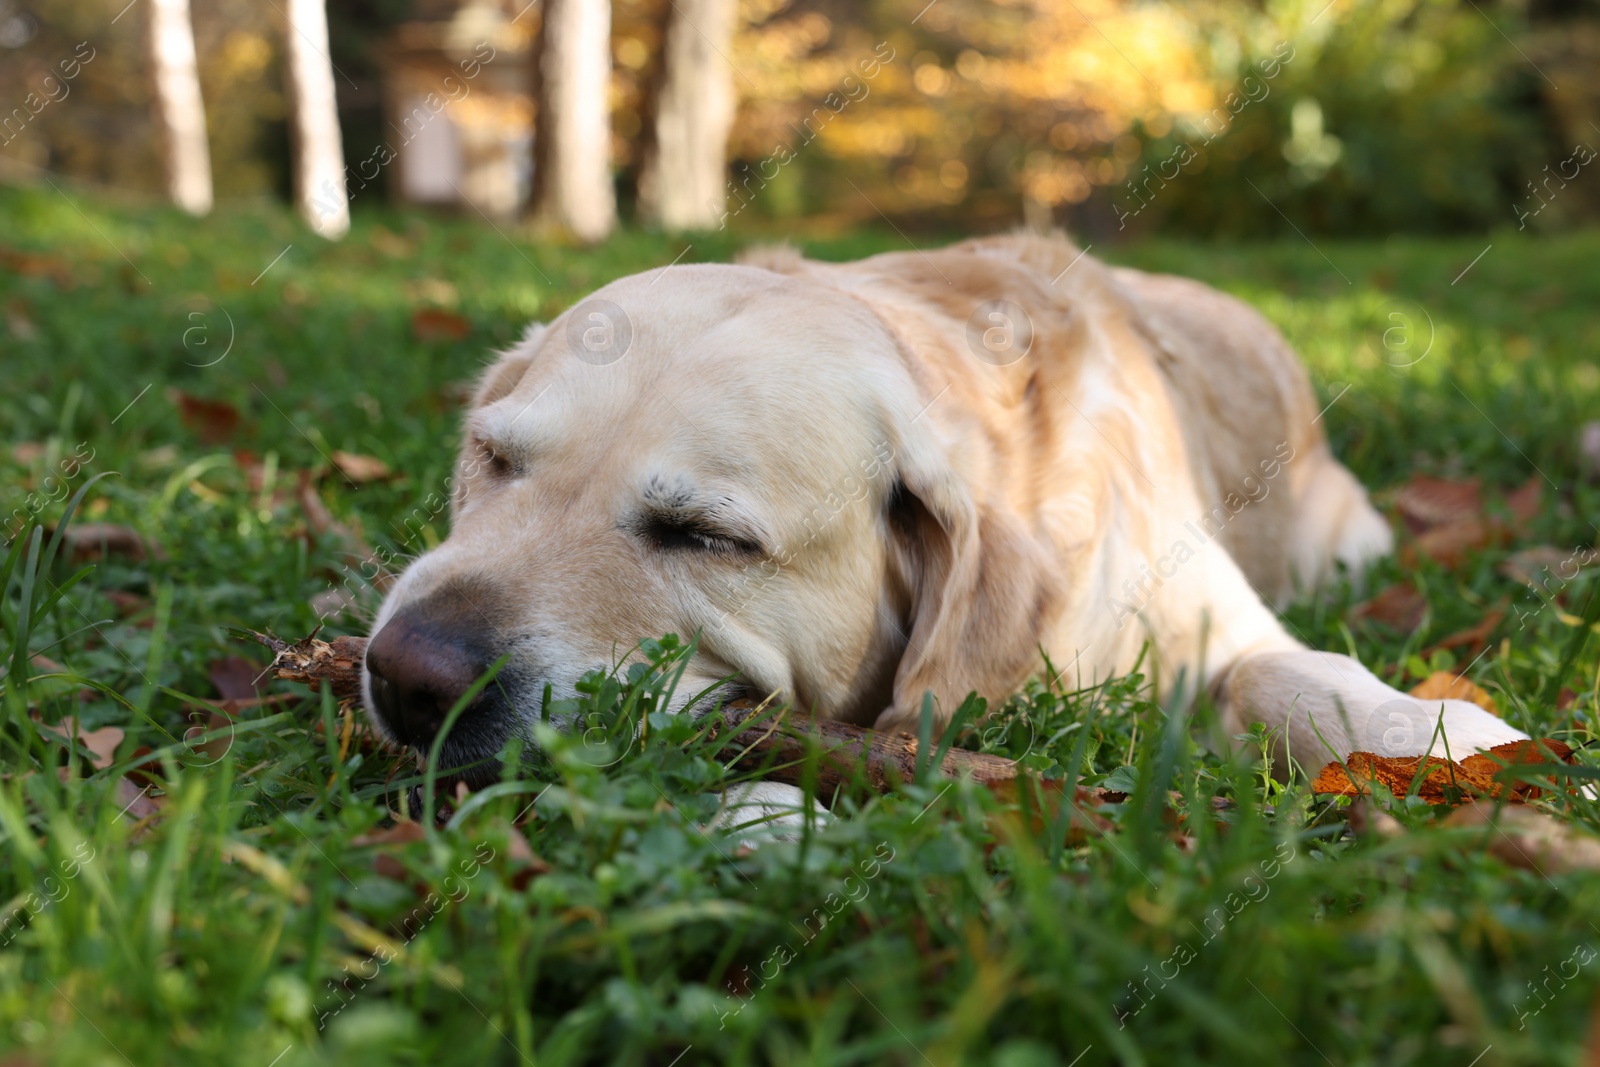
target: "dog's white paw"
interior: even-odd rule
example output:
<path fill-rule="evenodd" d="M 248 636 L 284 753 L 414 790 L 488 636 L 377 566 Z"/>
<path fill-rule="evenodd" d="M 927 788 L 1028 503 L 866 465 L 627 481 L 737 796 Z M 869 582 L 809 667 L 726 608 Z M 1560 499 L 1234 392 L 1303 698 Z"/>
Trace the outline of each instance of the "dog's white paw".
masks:
<path fill-rule="evenodd" d="M 808 817 L 817 825 L 825 824 L 832 817 L 827 810 L 815 802 L 808 805 L 803 790 L 793 785 L 770 782 L 747 782 L 733 786 L 723 792 L 721 805 L 708 826 L 708 830 L 726 832 L 743 845 L 755 846 L 765 842 L 799 840 Z"/>

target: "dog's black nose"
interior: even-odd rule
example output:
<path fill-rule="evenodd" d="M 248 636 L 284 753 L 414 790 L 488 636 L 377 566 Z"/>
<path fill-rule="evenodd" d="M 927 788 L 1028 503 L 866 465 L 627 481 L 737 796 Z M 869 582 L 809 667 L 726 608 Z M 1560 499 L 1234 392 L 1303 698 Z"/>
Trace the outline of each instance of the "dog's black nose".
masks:
<path fill-rule="evenodd" d="M 489 665 L 470 640 L 426 614 L 405 610 L 392 617 L 368 643 L 365 657 L 374 707 L 400 741 L 423 751 L 431 744 L 451 709 L 475 681 L 486 671 Z"/>

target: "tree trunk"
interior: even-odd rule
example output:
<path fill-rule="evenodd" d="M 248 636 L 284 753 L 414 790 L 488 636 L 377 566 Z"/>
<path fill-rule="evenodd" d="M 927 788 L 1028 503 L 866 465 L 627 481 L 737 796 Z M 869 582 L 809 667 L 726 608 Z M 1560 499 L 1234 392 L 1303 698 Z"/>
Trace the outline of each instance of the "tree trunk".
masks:
<path fill-rule="evenodd" d="M 350 227 L 341 138 L 324 0 L 287 0 L 287 83 L 292 123 L 292 158 L 296 204 L 301 215 L 314 232 L 331 240 L 341 238 Z"/>
<path fill-rule="evenodd" d="M 197 71 L 197 62 L 188 0 L 151 0 L 149 27 L 149 47 L 155 87 L 155 114 L 161 144 L 168 196 L 179 208 L 193 215 L 206 215 L 214 204 L 204 108 Z"/>
<path fill-rule="evenodd" d="M 535 132 L 534 216 L 538 222 L 564 229 L 583 242 L 603 240 L 615 227 L 616 209 L 610 162 L 609 96 L 610 90 L 610 9 L 608 0 L 545 0 L 538 57 L 538 107 Z"/>
<path fill-rule="evenodd" d="M 726 210 L 726 145 L 736 107 L 731 69 L 726 56 L 730 52 L 736 0 L 673 0 L 665 42 L 664 75 L 654 122 L 655 143 L 645 162 L 639 188 L 641 217 L 668 230 L 709 229 L 721 224 Z"/>

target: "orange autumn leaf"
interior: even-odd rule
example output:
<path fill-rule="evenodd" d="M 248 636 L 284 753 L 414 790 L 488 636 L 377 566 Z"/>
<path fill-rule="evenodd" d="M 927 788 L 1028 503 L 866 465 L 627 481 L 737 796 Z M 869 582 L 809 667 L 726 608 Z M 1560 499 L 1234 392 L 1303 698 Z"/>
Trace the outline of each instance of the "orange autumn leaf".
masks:
<path fill-rule="evenodd" d="M 1320 771 L 1312 785 L 1313 794 L 1357 797 L 1368 794 L 1374 781 L 1381 783 L 1397 797 L 1409 793 L 1420 772 L 1422 776 L 1416 794 L 1428 804 L 1453 806 L 1478 796 L 1521 802 L 1539 796 L 1540 788 L 1527 780 L 1504 784 L 1493 779 L 1506 765 L 1521 764 L 1543 765 L 1554 759 L 1571 763 L 1571 748 L 1559 741 L 1522 741 L 1508 742 L 1490 750 L 1490 754 L 1476 753 L 1458 762 L 1432 756 L 1386 757 L 1360 751 L 1351 753 L 1344 763 L 1331 762 Z"/>
<path fill-rule="evenodd" d="M 1447 671 L 1436 671 L 1408 692 L 1422 701 L 1430 701 L 1450 699 L 1469 701 L 1498 716 L 1498 710 L 1490 694 L 1465 676 L 1459 676 Z"/>

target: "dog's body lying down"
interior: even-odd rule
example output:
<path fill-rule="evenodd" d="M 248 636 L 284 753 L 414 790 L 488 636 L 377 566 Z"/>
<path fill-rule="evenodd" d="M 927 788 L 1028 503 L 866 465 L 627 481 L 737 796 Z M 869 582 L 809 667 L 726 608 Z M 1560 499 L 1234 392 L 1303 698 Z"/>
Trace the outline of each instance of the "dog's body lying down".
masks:
<path fill-rule="evenodd" d="M 1040 648 L 1071 681 L 1125 672 L 1149 642 L 1161 695 L 1211 689 L 1231 734 L 1263 721 L 1295 759 L 1318 763 L 1361 749 L 1392 755 L 1473 751 L 1525 736 L 1468 702 L 1419 702 L 1388 687 L 1350 657 L 1309 650 L 1288 634 L 1267 605 L 1390 550 L 1392 535 L 1353 476 L 1331 456 L 1306 374 L 1277 331 L 1246 305 L 1190 280 L 1105 267 L 1060 238 L 1012 236 L 832 265 L 769 250 L 745 265 L 675 266 L 620 280 L 527 337 L 487 372 L 466 421 L 449 539 L 406 571 L 381 610 L 368 654 L 368 704 L 379 730 L 424 751 L 453 702 L 496 657 L 510 655 L 494 689 L 465 712 L 444 746 L 447 766 L 487 759 L 537 715 L 547 682 L 556 698 L 643 636 L 701 634 L 682 694 L 731 675 L 752 695 L 777 694 L 800 711 L 885 728 L 914 728 L 927 691 L 945 719 L 970 691 L 1000 701 L 1041 668 Z"/>

